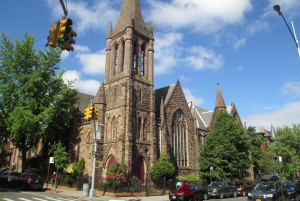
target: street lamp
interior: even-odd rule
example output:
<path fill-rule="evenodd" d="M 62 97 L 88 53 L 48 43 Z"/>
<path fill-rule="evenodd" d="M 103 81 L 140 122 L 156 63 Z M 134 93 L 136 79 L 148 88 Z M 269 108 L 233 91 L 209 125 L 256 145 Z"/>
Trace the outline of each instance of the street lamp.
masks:
<path fill-rule="evenodd" d="M 296 35 L 293 24 L 293 21 L 292 24 L 294 32 L 294 35 L 292 32 L 286 20 L 281 11 L 281 9 L 279 5 L 274 5 L 273 7 L 276 12 L 282 17 L 291 35 L 296 45 L 296 47 L 298 50 L 299 58 L 300 56 L 300 52 L 299 45 Z"/>

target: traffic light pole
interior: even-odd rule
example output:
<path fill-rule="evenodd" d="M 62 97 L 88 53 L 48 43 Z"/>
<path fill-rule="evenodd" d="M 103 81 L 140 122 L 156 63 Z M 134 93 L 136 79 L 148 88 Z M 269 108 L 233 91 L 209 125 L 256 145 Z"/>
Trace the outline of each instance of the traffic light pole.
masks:
<path fill-rule="evenodd" d="M 68 12 L 63 1 L 64 0 L 60 0 L 61 5 L 63 9 L 65 16 L 69 15 L 68 14 Z"/>
<path fill-rule="evenodd" d="M 91 187 L 89 195 L 91 195 L 88 197 L 96 197 L 96 193 L 94 188 L 95 178 L 95 169 L 96 163 L 97 147 L 96 130 L 98 130 L 98 128 L 99 122 L 95 123 L 95 118 L 94 120 L 94 150 L 92 154 L 94 155 L 93 162 L 92 172 L 92 176 Z"/>

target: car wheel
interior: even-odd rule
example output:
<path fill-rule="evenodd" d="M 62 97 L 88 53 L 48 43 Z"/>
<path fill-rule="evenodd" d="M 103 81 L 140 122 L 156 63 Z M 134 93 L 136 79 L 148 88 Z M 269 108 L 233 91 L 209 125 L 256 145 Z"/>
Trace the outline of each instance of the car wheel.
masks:
<path fill-rule="evenodd" d="M 219 198 L 222 199 L 224 198 L 224 195 L 222 191 L 221 191 L 219 195 Z"/>
<path fill-rule="evenodd" d="M 244 190 L 242 193 L 242 196 L 246 197 L 244 196 L 246 196 L 246 192 Z"/>
<path fill-rule="evenodd" d="M 234 191 L 233 196 L 235 199 L 237 197 L 237 193 L 238 192 Z"/>
<path fill-rule="evenodd" d="M 204 200 L 208 200 L 208 195 L 206 194 L 204 194 L 203 197 Z"/>

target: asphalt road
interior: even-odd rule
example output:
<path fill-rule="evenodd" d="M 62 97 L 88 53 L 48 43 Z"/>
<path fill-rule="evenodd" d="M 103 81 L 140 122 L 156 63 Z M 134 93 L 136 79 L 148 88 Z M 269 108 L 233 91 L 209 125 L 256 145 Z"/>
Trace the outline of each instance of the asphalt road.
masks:
<path fill-rule="evenodd" d="M 70 192 L 68 193 L 72 195 L 63 194 L 59 193 L 60 194 L 55 194 L 44 191 L 21 191 L 16 189 L 12 189 L 3 187 L 0 187 L 0 201 L 95 201 L 93 200 L 102 201 L 123 200 L 130 201 L 156 201 L 154 200 L 161 201 L 168 201 L 167 196 L 161 197 L 142 197 L 138 199 L 122 198 L 109 198 L 99 197 L 95 198 L 83 197 L 77 194 Z M 239 197 L 235 198 L 226 198 L 222 199 L 214 198 L 209 199 L 209 201 L 247 201 L 247 197 Z"/>

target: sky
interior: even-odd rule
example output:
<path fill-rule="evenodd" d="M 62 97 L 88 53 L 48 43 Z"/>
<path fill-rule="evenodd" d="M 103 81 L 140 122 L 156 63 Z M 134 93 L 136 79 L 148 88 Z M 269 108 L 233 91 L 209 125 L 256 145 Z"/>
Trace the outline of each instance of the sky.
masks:
<path fill-rule="evenodd" d="M 145 22 L 153 21 L 156 27 L 154 47 L 154 88 L 158 89 L 175 83 L 179 80 L 188 101 L 207 110 L 213 110 L 215 105 L 218 82 L 227 106 L 235 102 L 241 121 L 248 126 L 254 126 L 258 131 L 261 126 L 270 131 L 272 124 L 275 129 L 300 123 L 300 59 L 295 42 L 284 20 L 272 7 L 276 4 L 280 6 L 284 17 L 293 34 L 292 20 L 300 40 L 300 0 L 170 0 L 140 0 L 143 17 Z M 68 10 L 68 16 L 73 22 L 73 30 L 77 32 L 75 48 L 74 52 L 63 51 L 61 57 L 60 70 L 66 70 L 64 80 L 77 80 L 73 87 L 84 93 L 95 95 L 104 78 L 105 56 L 106 39 L 110 23 L 115 26 L 119 16 L 123 0 L 63 0 Z M 11 41 L 23 40 L 26 32 L 35 36 L 35 49 L 44 50 L 51 25 L 60 20 L 64 13 L 59 0 L 2 0 L 0 8 L 0 29 L 10 36 Z"/>

